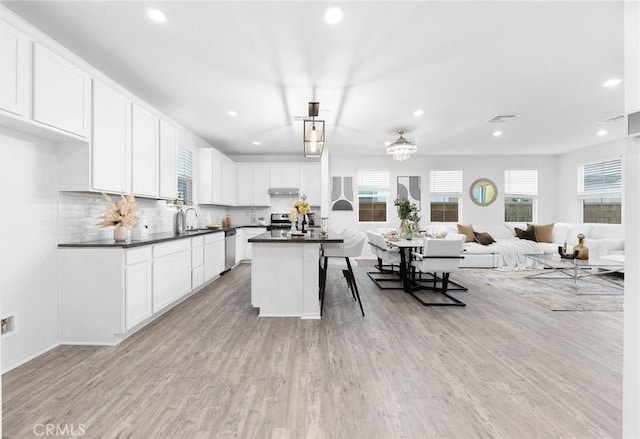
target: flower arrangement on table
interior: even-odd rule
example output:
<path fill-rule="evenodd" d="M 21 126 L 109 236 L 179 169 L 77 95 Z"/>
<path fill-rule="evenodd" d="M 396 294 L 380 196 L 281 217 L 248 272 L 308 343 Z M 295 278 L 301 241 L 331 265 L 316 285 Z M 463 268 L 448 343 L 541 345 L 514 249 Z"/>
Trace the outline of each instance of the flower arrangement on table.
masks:
<path fill-rule="evenodd" d="M 407 198 L 398 199 L 400 198 L 394 200 L 394 204 L 397 208 L 398 216 L 401 221 L 400 228 L 400 235 L 404 236 L 407 232 L 408 227 L 412 234 L 419 232 L 419 222 L 421 218 L 419 214 L 419 210 L 414 202 L 413 205 Z"/>
<path fill-rule="evenodd" d="M 103 194 L 107 204 L 103 213 L 98 217 L 99 221 L 96 226 L 103 227 L 114 227 L 114 240 L 119 241 L 126 240 L 127 234 L 127 230 L 134 226 L 138 220 L 138 213 L 139 207 L 133 195 L 126 195 L 122 193 L 118 201 L 115 203 L 109 195 Z"/>
<path fill-rule="evenodd" d="M 303 223 L 306 218 L 306 215 L 311 212 L 311 207 L 307 201 L 307 197 L 303 193 L 302 197 L 294 202 L 290 211 L 290 216 L 289 218 L 292 223 L 298 222 L 298 229 L 303 231 Z"/>

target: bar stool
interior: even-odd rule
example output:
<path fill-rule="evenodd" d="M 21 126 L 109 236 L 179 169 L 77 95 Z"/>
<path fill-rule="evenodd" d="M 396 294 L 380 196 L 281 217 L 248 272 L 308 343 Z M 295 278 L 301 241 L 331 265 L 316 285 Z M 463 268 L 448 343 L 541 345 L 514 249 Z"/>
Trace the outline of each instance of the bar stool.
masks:
<path fill-rule="evenodd" d="M 353 236 L 345 240 L 343 244 L 322 244 L 321 259 L 323 263 L 321 263 L 321 283 L 320 294 L 321 308 L 320 313 L 322 317 L 324 298 L 326 287 L 327 274 L 329 267 L 329 258 L 340 258 L 345 260 L 347 268 L 342 270 L 354 298 L 359 304 L 363 316 L 365 316 L 351 263 L 350 258 L 360 256 L 362 252 L 366 236 L 362 233 L 356 232 Z"/>

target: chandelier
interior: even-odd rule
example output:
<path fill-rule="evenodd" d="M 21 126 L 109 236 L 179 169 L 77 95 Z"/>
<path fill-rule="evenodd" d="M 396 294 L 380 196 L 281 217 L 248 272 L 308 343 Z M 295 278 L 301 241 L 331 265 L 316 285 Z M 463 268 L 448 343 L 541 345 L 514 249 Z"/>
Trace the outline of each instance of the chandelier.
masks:
<path fill-rule="evenodd" d="M 417 147 L 415 143 L 409 141 L 403 136 L 405 132 L 403 129 L 398 129 L 399 138 L 392 143 L 386 146 L 386 151 L 387 155 L 391 155 L 393 159 L 401 162 L 410 158 L 410 155 L 417 152 Z"/>

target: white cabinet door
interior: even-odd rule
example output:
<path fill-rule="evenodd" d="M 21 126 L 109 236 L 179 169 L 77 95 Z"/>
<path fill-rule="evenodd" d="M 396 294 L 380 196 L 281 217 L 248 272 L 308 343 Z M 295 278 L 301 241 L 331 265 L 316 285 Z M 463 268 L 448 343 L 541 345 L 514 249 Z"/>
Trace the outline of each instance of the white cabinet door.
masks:
<path fill-rule="evenodd" d="M 270 181 L 270 170 L 268 165 L 253 165 L 253 205 L 258 206 L 270 206 L 271 202 L 270 196 L 268 192 Z"/>
<path fill-rule="evenodd" d="M 133 104 L 132 111 L 132 192 L 137 195 L 154 197 L 158 197 L 158 128 L 159 120 L 151 113 L 135 104 Z"/>
<path fill-rule="evenodd" d="M 213 159 L 214 151 L 209 148 L 199 148 L 196 155 L 197 157 L 197 188 L 198 186 L 197 197 L 198 203 L 203 204 L 209 204 L 213 203 Z"/>
<path fill-rule="evenodd" d="M 216 250 L 215 243 L 204 245 L 204 277 L 205 281 L 209 281 L 220 273 L 215 270 L 217 270 L 216 261 L 216 255 L 215 257 Z"/>
<path fill-rule="evenodd" d="M 246 241 L 246 231 L 244 228 L 236 229 L 236 233 L 235 262 L 236 264 L 245 259 Z"/>
<path fill-rule="evenodd" d="M 204 266 L 200 266 L 192 270 L 192 288 L 195 289 L 199 287 L 204 284 Z"/>
<path fill-rule="evenodd" d="M 177 151 L 177 133 L 176 129 L 164 121 L 160 121 L 160 166 L 159 173 L 160 177 L 159 192 L 160 197 L 164 198 L 175 199 L 177 196 L 177 175 L 176 171 Z"/>
<path fill-rule="evenodd" d="M 130 191 L 130 101 L 100 81 L 94 79 L 93 90 L 93 112 L 92 149 L 91 159 L 92 163 L 92 188 L 96 190 L 113 192 Z"/>
<path fill-rule="evenodd" d="M 299 187 L 300 182 L 299 179 L 299 166 L 296 164 L 270 164 L 270 187 L 282 187 L 295 188 Z"/>
<path fill-rule="evenodd" d="M 214 259 L 213 268 L 217 275 L 221 273 L 225 270 L 225 241 L 223 240 L 212 244 L 214 248 L 213 253 Z"/>
<path fill-rule="evenodd" d="M 319 206 L 321 203 L 320 164 L 304 164 L 299 166 L 300 178 L 300 196 L 303 194 L 307 195 L 307 199 L 310 204 L 314 206 Z"/>
<path fill-rule="evenodd" d="M 177 298 L 181 297 L 190 292 L 192 288 L 191 279 L 192 270 L 191 269 L 191 249 L 175 254 L 173 260 L 173 285 L 174 297 Z"/>
<path fill-rule="evenodd" d="M 5 22 L 0 21 L 0 66 L 0 109 L 2 109 L 21 116 L 27 116 L 29 111 L 30 75 L 30 61 L 31 41 L 22 33 Z"/>
<path fill-rule="evenodd" d="M 214 204 L 223 204 L 223 199 L 222 195 L 223 191 L 222 184 L 222 165 L 224 158 L 219 154 L 213 151 L 212 156 L 212 193 L 211 202 Z"/>
<path fill-rule="evenodd" d="M 171 255 L 153 260 L 153 313 L 157 312 L 172 302 L 174 298 L 172 284 L 173 284 L 172 261 L 172 256 Z"/>
<path fill-rule="evenodd" d="M 34 44 L 33 89 L 33 119 L 44 124 L 82 136 L 87 137 L 89 133 L 90 99 L 91 80 L 88 74 L 70 62 L 38 43 Z"/>
<path fill-rule="evenodd" d="M 239 164 L 238 167 L 237 190 L 237 204 L 240 206 L 249 206 L 254 205 L 253 200 L 253 165 Z"/>
<path fill-rule="evenodd" d="M 151 261 L 144 262 L 125 267 L 125 322 L 126 330 L 128 330 L 152 315 L 152 266 Z"/>
<path fill-rule="evenodd" d="M 222 198 L 222 204 L 231 206 L 235 206 L 237 203 L 237 165 L 233 162 L 225 158 L 222 158 L 222 178 L 221 182 Z"/>

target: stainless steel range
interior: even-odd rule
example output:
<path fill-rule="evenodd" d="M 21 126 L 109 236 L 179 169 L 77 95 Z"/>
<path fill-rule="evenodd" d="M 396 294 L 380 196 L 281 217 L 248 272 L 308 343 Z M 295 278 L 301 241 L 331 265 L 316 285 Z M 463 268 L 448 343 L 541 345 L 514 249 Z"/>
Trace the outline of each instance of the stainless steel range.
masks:
<path fill-rule="evenodd" d="M 268 230 L 290 229 L 291 227 L 290 217 L 289 213 L 271 213 L 270 224 L 268 227 Z"/>

